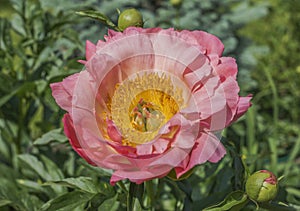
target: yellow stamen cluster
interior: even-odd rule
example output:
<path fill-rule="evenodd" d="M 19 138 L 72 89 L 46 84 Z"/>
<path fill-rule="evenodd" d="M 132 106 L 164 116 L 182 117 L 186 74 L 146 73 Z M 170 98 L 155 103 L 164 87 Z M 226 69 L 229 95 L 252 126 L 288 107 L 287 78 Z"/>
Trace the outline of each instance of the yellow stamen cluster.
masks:
<path fill-rule="evenodd" d="M 182 91 L 180 88 L 174 87 L 170 76 L 152 72 L 150 73 L 137 74 L 134 78 L 129 78 L 117 85 L 114 95 L 111 102 L 111 114 L 112 119 L 124 137 L 123 144 L 134 146 L 151 141 L 157 134 L 160 128 L 182 108 L 184 101 L 182 97 Z"/>

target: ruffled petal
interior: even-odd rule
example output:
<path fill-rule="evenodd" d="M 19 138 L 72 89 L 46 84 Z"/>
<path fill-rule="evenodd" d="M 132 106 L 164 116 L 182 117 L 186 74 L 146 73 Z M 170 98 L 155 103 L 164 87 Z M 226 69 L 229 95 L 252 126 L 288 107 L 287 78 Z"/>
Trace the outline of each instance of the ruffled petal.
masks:
<path fill-rule="evenodd" d="M 204 47 L 205 47 L 207 55 L 208 54 L 216 54 L 219 56 L 221 56 L 223 52 L 224 48 L 224 46 L 222 42 L 215 36 L 206 32 L 202 31 L 199 31 L 195 30 L 197 31 L 192 31 L 193 36 L 194 35 L 198 42 L 198 44 Z"/>
<path fill-rule="evenodd" d="M 236 113 L 233 119 L 229 124 L 233 123 L 235 121 L 245 113 L 251 106 L 252 105 L 250 101 L 251 101 L 252 97 L 252 95 L 249 95 L 245 97 L 239 97 L 239 99 L 237 107 Z"/>
<path fill-rule="evenodd" d="M 74 74 L 66 78 L 61 82 L 54 83 L 50 84 L 50 86 L 52 90 L 52 95 L 55 99 L 57 104 L 63 109 L 69 112 L 70 113 L 72 113 L 72 107 L 73 91 L 78 78 L 78 75 L 80 74 Z"/>
<path fill-rule="evenodd" d="M 201 133 L 200 137 L 196 140 L 196 143 L 188 159 L 190 161 L 188 162 L 184 162 L 188 165 L 184 166 L 175 168 L 176 173 L 178 178 L 191 169 L 195 166 L 207 162 L 205 161 L 218 162 L 226 153 L 226 151 L 224 147 L 220 142 L 218 138 L 212 133 Z"/>
<path fill-rule="evenodd" d="M 67 136 L 72 147 L 76 152 L 90 164 L 92 165 L 96 165 L 86 154 L 83 149 L 82 149 L 80 144 L 77 138 L 77 136 L 74 130 L 74 127 L 73 122 L 70 115 L 69 114 L 65 114 L 63 118 L 64 128 L 64 132 L 66 136 Z"/>
<path fill-rule="evenodd" d="M 96 52 L 96 45 L 95 45 L 91 42 L 87 40 L 86 43 L 86 60 L 88 61 Z"/>

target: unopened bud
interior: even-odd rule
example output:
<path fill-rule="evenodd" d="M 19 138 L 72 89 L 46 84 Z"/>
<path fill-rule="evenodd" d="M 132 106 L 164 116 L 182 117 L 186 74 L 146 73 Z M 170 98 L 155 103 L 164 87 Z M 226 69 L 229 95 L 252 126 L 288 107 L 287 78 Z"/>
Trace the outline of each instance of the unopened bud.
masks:
<path fill-rule="evenodd" d="M 251 175 L 247 180 L 246 185 L 246 192 L 250 199 L 257 202 L 266 202 L 271 200 L 275 198 L 277 194 L 278 190 L 278 184 L 277 179 L 273 173 L 267 170 L 260 170 Z"/>
<path fill-rule="evenodd" d="M 129 9 L 127 9 L 122 12 L 119 16 L 118 21 L 118 26 L 121 31 L 125 30 L 127 27 L 132 26 L 139 27 L 143 27 L 143 18 L 141 13 L 137 10 L 133 8 Z"/>
<path fill-rule="evenodd" d="M 170 0 L 171 5 L 175 7 L 180 7 L 182 3 L 183 0 Z"/>

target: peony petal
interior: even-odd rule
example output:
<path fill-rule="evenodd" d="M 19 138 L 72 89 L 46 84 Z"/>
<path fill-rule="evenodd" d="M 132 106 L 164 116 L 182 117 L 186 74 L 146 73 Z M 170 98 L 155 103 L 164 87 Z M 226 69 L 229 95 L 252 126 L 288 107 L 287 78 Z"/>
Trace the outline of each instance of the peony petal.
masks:
<path fill-rule="evenodd" d="M 114 123 L 113 122 L 112 120 L 108 119 L 107 120 L 107 132 L 110 138 L 114 141 L 120 143 L 122 143 L 122 136 L 121 134 Z"/>
<path fill-rule="evenodd" d="M 55 99 L 57 104 L 63 109 L 69 112 L 70 113 L 72 113 L 72 105 L 73 91 L 78 78 L 78 75 L 80 74 L 74 74 L 66 78 L 61 82 L 54 83 L 50 84 L 50 86 L 52 90 L 52 95 Z"/>
<path fill-rule="evenodd" d="M 92 57 L 96 52 L 96 45 L 95 45 L 91 42 L 87 40 L 86 43 L 86 59 L 87 61 L 92 58 Z"/>
<path fill-rule="evenodd" d="M 237 65 L 234 58 L 228 57 L 223 57 L 219 60 L 220 62 L 214 69 L 217 75 L 218 75 L 222 76 L 226 78 L 227 77 L 231 77 L 236 78 L 237 73 L 238 69 L 237 70 Z"/>
<path fill-rule="evenodd" d="M 252 105 L 250 101 L 252 99 L 252 95 L 248 95 L 247 97 L 239 97 L 238 105 L 236 113 L 233 119 L 229 124 L 230 124 L 235 121 L 245 113 L 249 108 Z"/>
<path fill-rule="evenodd" d="M 198 42 L 198 44 L 206 48 L 207 54 L 216 54 L 219 56 L 221 56 L 223 52 L 224 48 L 224 46 L 222 42 L 215 36 L 206 32 L 202 31 L 199 31 L 195 30 L 197 31 L 192 31 L 193 36 L 194 35 Z"/>
<path fill-rule="evenodd" d="M 83 158 L 90 164 L 93 165 L 97 165 L 89 158 L 81 147 L 77 138 L 77 136 L 74 130 L 74 127 L 73 122 L 69 114 L 65 114 L 63 118 L 64 128 L 64 132 L 68 138 L 71 145 L 74 150 Z"/>
<path fill-rule="evenodd" d="M 197 139 L 196 143 L 197 143 L 190 154 L 189 161 L 185 167 L 183 168 L 175 168 L 176 173 L 178 178 L 191 169 L 195 166 L 206 162 L 207 161 L 216 162 L 220 160 L 226 153 L 226 151 L 222 144 L 220 142 L 218 138 L 212 133 L 201 133 L 200 137 Z"/>

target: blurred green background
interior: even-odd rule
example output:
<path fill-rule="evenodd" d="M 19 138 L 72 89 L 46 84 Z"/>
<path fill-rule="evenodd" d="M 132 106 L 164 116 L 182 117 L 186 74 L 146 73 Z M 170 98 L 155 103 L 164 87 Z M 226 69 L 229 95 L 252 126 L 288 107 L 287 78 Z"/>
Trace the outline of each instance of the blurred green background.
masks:
<path fill-rule="evenodd" d="M 140 10 L 144 16 L 145 27 L 174 27 L 178 29 L 203 30 L 218 36 L 225 45 L 224 55 L 236 58 L 239 68 L 238 80 L 241 88 L 241 95 L 253 94 L 253 105 L 244 117 L 224 131 L 224 142 L 228 149 L 228 155 L 218 164 L 206 164 L 198 167 L 192 176 L 176 183 L 167 179 L 163 182 L 153 181 L 158 191 L 155 206 L 156 210 L 199 210 L 223 200 L 230 191 L 243 189 L 246 175 L 243 163 L 247 166 L 250 173 L 260 169 L 268 169 L 278 176 L 285 176 L 280 182 L 279 194 L 274 201 L 289 205 L 289 207 L 260 208 L 260 210 L 300 210 L 300 35 L 300 0 L 184 0 L 180 7 L 175 7 L 167 0 L 83 0 L 0 0 L 0 162 L 0 210 L 6 211 L 15 210 L 126 210 L 126 193 L 120 185 L 113 187 L 108 185 L 109 173 L 86 164 L 71 148 L 62 132 L 61 118 L 64 113 L 56 104 L 51 95 L 49 84 L 81 70 L 83 66 L 76 61 L 84 58 L 84 46 L 86 38 L 94 42 L 103 37 L 107 30 L 105 26 L 93 20 L 77 16 L 74 11 L 90 9 L 101 11 L 116 22 L 118 15 L 116 8 L 122 10 L 132 7 Z M 249 203 L 243 210 L 256 210 L 255 204 Z"/>

